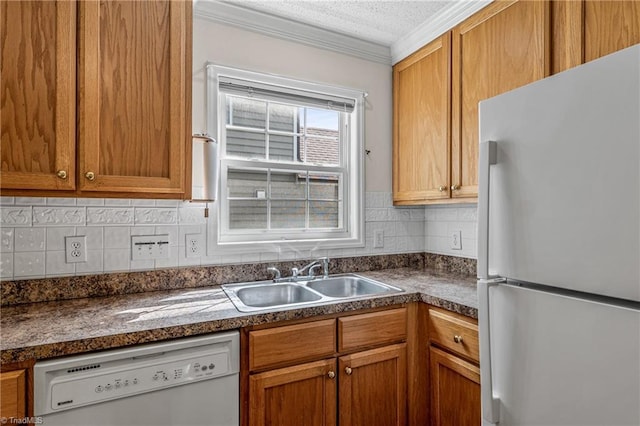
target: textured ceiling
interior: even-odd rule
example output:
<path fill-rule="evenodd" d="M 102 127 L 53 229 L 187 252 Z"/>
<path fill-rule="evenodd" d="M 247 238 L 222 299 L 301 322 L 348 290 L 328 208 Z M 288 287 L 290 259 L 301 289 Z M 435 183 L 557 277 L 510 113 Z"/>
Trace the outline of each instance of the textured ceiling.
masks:
<path fill-rule="evenodd" d="M 292 0 L 282 1 L 260 0 L 227 0 L 223 2 L 246 8 L 255 10 L 337 32 L 379 44 L 389 46 L 422 24 L 448 8 L 454 5 L 455 1 L 411 1 L 399 0 L 391 1 L 345 0 L 326 1 L 318 0 Z"/>

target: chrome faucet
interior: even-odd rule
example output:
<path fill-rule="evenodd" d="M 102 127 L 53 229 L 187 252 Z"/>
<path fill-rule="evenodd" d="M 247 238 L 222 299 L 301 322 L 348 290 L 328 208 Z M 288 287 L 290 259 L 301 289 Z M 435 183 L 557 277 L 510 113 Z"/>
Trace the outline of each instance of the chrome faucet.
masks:
<path fill-rule="evenodd" d="M 281 280 L 281 274 L 279 270 L 279 269 L 274 266 L 272 266 L 267 268 L 267 272 L 273 272 L 274 274 L 273 282 L 277 282 Z"/>
<path fill-rule="evenodd" d="M 313 279 L 316 277 L 315 270 L 321 266 L 323 267 L 323 278 L 328 278 L 329 272 L 328 273 L 329 265 L 329 257 L 322 257 L 312 262 L 300 269 L 296 267 L 292 268 L 292 279 L 295 281 L 302 278 Z M 306 276 L 302 275 L 305 271 L 308 271 Z"/>

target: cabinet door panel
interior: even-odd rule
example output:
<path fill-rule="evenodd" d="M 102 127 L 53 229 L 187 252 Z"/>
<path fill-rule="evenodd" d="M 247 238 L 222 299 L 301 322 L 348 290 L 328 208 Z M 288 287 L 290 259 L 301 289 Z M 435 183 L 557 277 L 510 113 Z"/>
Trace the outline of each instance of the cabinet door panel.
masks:
<path fill-rule="evenodd" d="M 297 426 L 301 425 L 318 426 L 330 426 L 336 424 L 336 400 L 337 396 L 335 372 L 336 359 L 329 359 L 270 371 L 250 376 L 250 402 L 249 425 L 254 426 L 270 425 L 277 426 Z M 333 377 L 329 376 L 330 371 L 334 373 Z"/>
<path fill-rule="evenodd" d="M 597 1 L 587 0 L 584 4 L 585 61 L 590 61 L 633 45 L 640 42 L 640 1 Z"/>
<path fill-rule="evenodd" d="M 406 344 L 403 343 L 345 356 L 339 358 L 340 395 L 339 406 L 339 425 L 344 426 L 394 425 L 402 426 L 406 424 L 407 397 L 406 382 Z"/>
<path fill-rule="evenodd" d="M 480 373 L 479 368 L 453 355 L 432 347 L 430 353 L 431 396 L 432 400 L 431 406 L 432 426 L 478 426 L 481 422 L 480 383 Z"/>
<path fill-rule="evenodd" d="M 189 30 L 191 15 L 191 2 L 160 1 L 148 2 L 103 1 L 80 3 L 79 98 L 80 188 L 84 191 L 103 191 L 181 193 L 185 191 L 186 149 L 190 140 L 188 127 L 190 96 L 187 92 L 191 64 Z M 85 177 L 86 172 L 93 172 L 96 179 L 90 180 Z"/>
<path fill-rule="evenodd" d="M 1 188 L 24 189 L 69 190 L 75 188 L 75 140 L 76 4 L 72 1 L 1 1 L 0 53 L 1 119 L 2 124 L 1 147 Z"/>
<path fill-rule="evenodd" d="M 493 3 L 454 29 L 453 36 L 452 70 L 453 74 L 452 109 L 452 185 L 459 188 L 452 192 L 452 197 L 477 197 L 478 119 L 478 102 L 543 78 L 549 74 L 549 1 L 501 1 Z"/>
<path fill-rule="evenodd" d="M 394 202 L 401 204 L 418 204 L 424 200 L 449 198 L 450 152 L 450 90 L 451 84 L 450 61 L 450 33 L 447 33 L 400 63 L 394 67 L 394 151 L 393 174 Z"/>
<path fill-rule="evenodd" d="M 26 414 L 26 377 L 25 370 L 18 370 L 16 371 L 4 372 L 0 374 L 0 417 L 5 418 L 23 418 Z"/>

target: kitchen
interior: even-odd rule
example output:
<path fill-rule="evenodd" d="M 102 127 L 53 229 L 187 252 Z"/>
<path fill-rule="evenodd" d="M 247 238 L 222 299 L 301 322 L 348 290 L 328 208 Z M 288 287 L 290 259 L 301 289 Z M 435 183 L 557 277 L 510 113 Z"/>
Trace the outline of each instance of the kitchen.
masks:
<path fill-rule="evenodd" d="M 240 351 L 241 404 L 248 404 L 248 378 L 327 359 L 333 364 L 346 362 L 356 355 L 404 343 L 408 374 L 395 376 L 407 393 L 395 408 L 396 424 L 424 424 L 430 418 L 438 424 L 467 424 L 450 416 L 467 412 L 479 422 L 476 274 L 476 157 L 467 141 L 478 139 L 473 117 L 456 99 L 472 102 L 473 93 L 454 93 L 474 82 L 474 76 L 456 84 L 450 70 L 465 65 L 451 53 L 457 43 L 482 43 L 483 23 L 544 30 L 532 42 L 540 55 L 525 54 L 525 69 L 533 70 L 529 82 L 624 47 L 595 46 L 602 37 L 593 37 L 605 7 L 596 2 L 535 2 L 524 5 L 503 6 L 529 25 L 504 23 L 497 7 L 468 12 L 468 16 L 407 48 L 402 56 L 382 62 L 301 44 L 210 21 L 196 3 L 192 27 L 171 21 L 185 38 L 193 30 L 193 71 L 183 63 L 170 71 L 191 75 L 193 128 L 173 118 L 167 131 L 190 137 L 192 132 L 208 131 L 207 62 L 295 79 L 366 91 L 363 148 L 370 152 L 362 158 L 367 174 L 359 198 L 365 202 L 353 206 L 367 226 L 341 247 L 318 248 L 310 245 L 264 244 L 259 249 L 216 247 L 217 203 L 209 204 L 210 218 L 205 218 L 205 204 L 183 203 L 175 185 L 186 187 L 187 176 L 161 180 L 118 178 L 126 171 L 113 170 L 82 144 L 93 139 L 106 141 L 102 155 L 117 155 L 118 144 L 99 132 L 109 112 L 102 112 L 88 93 L 94 90 L 91 66 L 101 48 L 86 48 L 87 40 L 98 43 L 93 24 L 99 22 L 97 7 L 79 7 L 78 82 L 80 87 L 77 174 L 74 154 L 68 168 L 51 168 L 51 179 L 36 188 L 3 191 L 2 299 L 2 362 L 25 372 L 27 387 L 31 386 L 33 361 L 241 328 L 241 348 L 281 326 L 285 337 L 290 327 L 308 327 L 329 320 L 329 334 L 343 333 L 353 323 L 361 344 L 339 349 L 343 336 L 328 339 L 331 351 L 310 355 L 297 346 L 298 358 L 250 366 L 249 353 Z M 293 267 L 301 268 L 316 258 L 330 257 L 330 273 L 360 273 L 373 280 L 401 287 L 404 293 L 325 304 L 320 312 L 311 307 L 248 316 L 238 312 L 217 285 L 271 279 L 266 267 L 275 266 L 286 276 Z M 424 80 L 426 94 L 438 94 L 427 123 L 419 123 L 411 111 L 411 99 L 393 108 L 392 60 L 398 73 L 415 60 L 442 79 Z M 463 368 L 464 394 L 451 400 L 435 399 L 434 370 L 448 370 L 447 361 Z M 167 236 L 169 258 L 133 259 L 132 237 Z M 66 263 L 65 237 L 85 236 L 86 261 Z M 391 337 L 381 342 L 367 342 L 368 320 L 390 325 L 404 323 L 407 329 L 387 330 Z M 632 34 L 627 45 L 638 43 L 638 8 L 631 3 L 622 5 L 631 24 L 619 26 Z M 432 130 L 431 148 L 424 153 L 415 148 L 414 133 L 401 131 L 421 126 Z M 39 317 L 42 340 L 29 335 L 36 323 L 24 323 L 29 316 Z M 187 116 L 186 106 L 171 103 L 169 117 Z M 418 182 L 426 187 L 416 187 L 411 179 L 424 169 L 437 171 Z M 342 399 L 348 379 L 340 368 L 336 382 Z M 585 40 L 569 31 L 562 18 L 584 30 Z M 46 320 L 59 315 L 63 324 L 78 324 L 61 330 Z M 340 398 L 337 409 L 342 423 L 346 405 Z M 52 187 L 67 192 L 67 196 L 50 197 Z M 33 401 L 25 401 L 26 414 L 35 415 Z M 585 44 L 584 49 L 559 49 L 563 42 L 568 46 Z M 402 126 L 393 125 L 392 114 L 401 114 Z M 150 197 L 142 192 L 163 192 L 174 195 Z M 451 339 L 444 337 L 448 326 L 457 331 Z M 85 195 L 100 190 L 110 192 L 102 197 Z M 359 191 L 356 181 L 341 190 Z M 441 160 L 445 160 L 428 169 L 432 156 Z M 171 310 L 171 296 L 183 302 Z M 620 11 L 611 11 L 608 19 L 619 19 Z M 424 54 L 408 55 L 425 44 Z M 241 422 L 250 421 L 241 405 Z M 29 178 L 21 177 L 17 185 L 29 185 Z M 3 185 L 6 178 L 3 136 Z M 66 130 L 74 134 L 76 126 L 67 124 Z M 65 169 L 68 180 L 55 175 Z M 97 175 L 92 181 L 84 174 L 90 171 Z M 354 424 L 359 411 L 351 409 Z M 455 408 L 471 404 L 467 411 Z M 507 84 L 525 84 L 515 79 Z M 93 163 L 95 171 L 83 167 Z"/>

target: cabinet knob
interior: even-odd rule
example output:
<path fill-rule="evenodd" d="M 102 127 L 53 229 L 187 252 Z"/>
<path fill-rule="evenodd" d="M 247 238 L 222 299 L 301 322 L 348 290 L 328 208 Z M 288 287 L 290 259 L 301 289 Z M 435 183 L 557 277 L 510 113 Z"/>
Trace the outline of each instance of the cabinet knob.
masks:
<path fill-rule="evenodd" d="M 333 371 L 329 371 L 327 375 L 328 377 L 328 378 L 332 379 L 335 378 L 335 372 Z"/>
<path fill-rule="evenodd" d="M 445 186 L 439 186 L 438 190 L 441 192 L 442 192 L 446 191 L 447 187 Z"/>
<path fill-rule="evenodd" d="M 60 170 L 58 171 L 57 172 L 57 177 L 61 179 L 66 179 L 67 177 L 68 176 L 66 171 L 64 170 Z"/>
<path fill-rule="evenodd" d="M 463 343 L 463 338 L 462 336 L 454 335 L 454 341 L 455 343 L 459 343 L 459 344 Z"/>
<path fill-rule="evenodd" d="M 459 189 L 460 189 L 460 185 L 455 184 L 451 186 L 451 190 L 454 191 L 455 191 Z"/>
<path fill-rule="evenodd" d="M 345 369 L 345 373 L 348 375 L 351 375 L 352 373 L 352 369 L 350 367 L 346 367 Z"/>
<path fill-rule="evenodd" d="M 95 180 L 95 173 L 90 171 L 85 174 L 86 180 L 87 178 L 90 182 L 91 181 Z"/>

